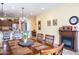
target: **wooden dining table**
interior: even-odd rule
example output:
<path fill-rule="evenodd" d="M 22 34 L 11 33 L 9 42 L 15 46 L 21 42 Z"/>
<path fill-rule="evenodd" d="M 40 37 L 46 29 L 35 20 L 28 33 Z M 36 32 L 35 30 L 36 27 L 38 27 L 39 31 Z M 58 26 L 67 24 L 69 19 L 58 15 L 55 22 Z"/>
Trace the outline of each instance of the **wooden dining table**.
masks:
<path fill-rule="evenodd" d="M 7 43 L 8 45 L 8 47 L 9 51 L 8 49 L 9 55 L 33 55 L 40 54 L 40 51 L 44 49 L 46 49 L 53 48 L 53 47 L 46 45 L 43 43 L 41 43 L 37 41 L 35 41 L 31 39 L 28 39 L 34 43 L 33 45 L 26 47 L 28 46 L 24 47 L 17 44 L 20 42 L 22 42 L 22 39 L 21 39 L 14 40 L 16 39 L 12 40 L 13 42 L 12 44 L 10 39 Z"/>

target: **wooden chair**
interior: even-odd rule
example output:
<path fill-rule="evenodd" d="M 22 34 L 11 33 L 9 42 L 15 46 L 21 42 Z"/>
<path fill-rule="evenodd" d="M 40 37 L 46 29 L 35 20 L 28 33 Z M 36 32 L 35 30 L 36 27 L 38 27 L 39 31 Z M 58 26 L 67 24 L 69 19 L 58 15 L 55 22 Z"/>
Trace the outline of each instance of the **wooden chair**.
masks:
<path fill-rule="evenodd" d="M 10 50 L 10 51 L 12 55 L 12 51 L 20 48 L 20 46 L 18 44 L 19 40 L 9 40 L 8 43 Z"/>
<path fill-rule="evenodd" d="M 28 39 L 34 42 L 38 41 L 37 40 L 37 38 L 35 37 L 31 37 Z"/>
<path fill-rule="evenodd" d="M 37 41 L 42 43 L 44 41 L 43 37 L 44 35 L 40 33 L 37 33 Z"/>
<path fill-rule="evenodd" d="M 18 45 L 19 40 L 9 40 L 8 43 L 10 47 Z"/>
<path fill-rule="evenodd" d="M 41 50 L 40 54 L 43 55 L 62 55 L 64 44 L 62 43 L 59 47 L 51 49 Z"/>
<path fill-rule="evenodd" d="M 62 55 L 64 46 L 64 43 L 62 43 L 57 49 L 58 52 L 55 54 L 59 55 Z"/>
<path fill-rule="evenodd" d="M 45 38 L 45 44 L 53 47 L 54 43 L 54 38 L 56 38 L 52 35 L 47 35 L 46 33 Z"/>

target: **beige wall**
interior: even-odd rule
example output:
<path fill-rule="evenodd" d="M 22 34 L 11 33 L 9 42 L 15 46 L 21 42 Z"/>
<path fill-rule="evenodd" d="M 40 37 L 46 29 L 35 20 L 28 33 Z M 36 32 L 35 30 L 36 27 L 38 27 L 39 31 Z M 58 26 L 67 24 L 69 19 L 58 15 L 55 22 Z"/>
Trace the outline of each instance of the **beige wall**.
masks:
<path fill-rule="evenodd" d="M 59 41 L 59 30 L 58 32 L 59 28 L 59 27 L 63 26 L 67 26 L 70 25 L 69 22 L 69 18 L 72 16 L 78 16 L 79 18 L 79 4 L 67 4 L 65 5 L 64 5 L 61 7 L 55 9 L 49 10 L 51 11 L 45 12 L 43 13 L 38 16 L 37 15 L 36 21 L 37 19 L 36 23 L 38 23 L 38 20 L 41 20 L 41 24 L 42 28 L 40 31 L 37 29 L 38 34 L 40 32 L 41 33 L 48 34 L 55 35 L 55 43 L 57 43 L 58 45 Z M 51 20 L 52 22 L 53 19 L 57 19 L 58 20 L 58 24 L 59 25 L 55 26 L 52 25 L 48 27 L 46 23 L 48 21 L 46 20 Z M 77 23 L 77 25 L 78 25 L 78 24 Z"/>
<path fill-rule="evenodd" d="M 31 18 L 31 30 L 36 30 L 37 25 L 36 22 L 36 16 L 35 16 Z"/>

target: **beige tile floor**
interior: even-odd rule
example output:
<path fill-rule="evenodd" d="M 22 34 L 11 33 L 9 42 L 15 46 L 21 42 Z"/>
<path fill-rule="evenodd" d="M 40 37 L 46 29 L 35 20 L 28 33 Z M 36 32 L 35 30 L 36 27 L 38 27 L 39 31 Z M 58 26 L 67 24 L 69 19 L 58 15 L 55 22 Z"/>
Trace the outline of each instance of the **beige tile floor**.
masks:
<path fill-rule="evenodd" d="M 79 55 L 79 52 L 75 52 L 68 50 L 64 48 L 63 51 L 63 55 Z"/>

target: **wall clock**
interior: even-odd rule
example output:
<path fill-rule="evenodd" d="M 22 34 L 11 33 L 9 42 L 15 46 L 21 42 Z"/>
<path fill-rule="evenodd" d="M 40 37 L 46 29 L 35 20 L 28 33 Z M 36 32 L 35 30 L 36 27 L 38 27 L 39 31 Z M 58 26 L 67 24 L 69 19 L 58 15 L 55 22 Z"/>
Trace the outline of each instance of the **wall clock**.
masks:
<path fill-rule="evenodd" d="M 79 19 L 77 16 L 72 16 L 71 18 L 70 16 L 69 22 L 70 24 L 75 25 L 78 23 Z"/>

